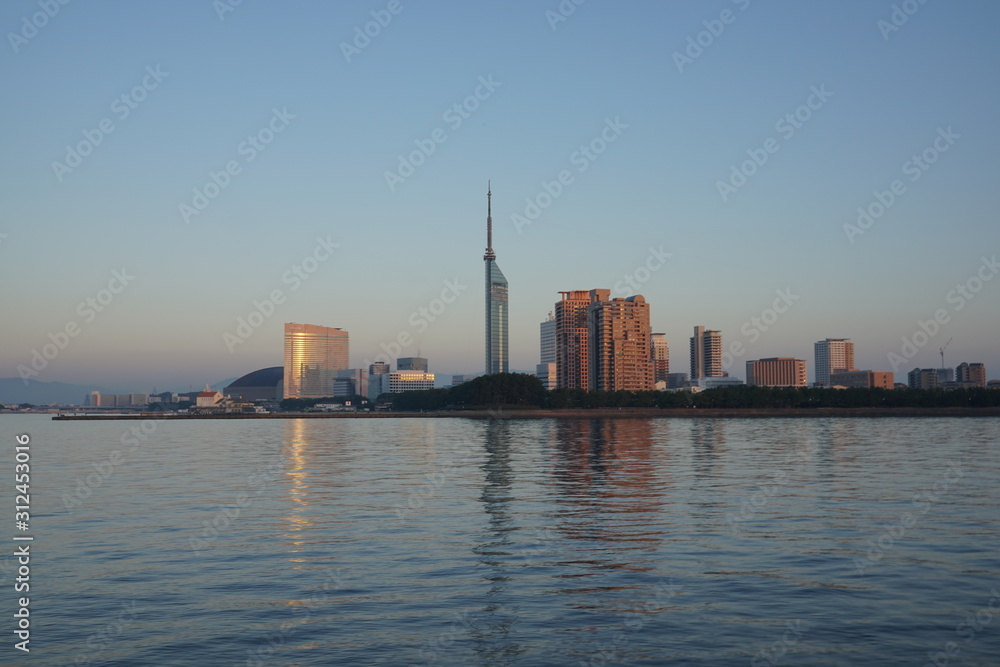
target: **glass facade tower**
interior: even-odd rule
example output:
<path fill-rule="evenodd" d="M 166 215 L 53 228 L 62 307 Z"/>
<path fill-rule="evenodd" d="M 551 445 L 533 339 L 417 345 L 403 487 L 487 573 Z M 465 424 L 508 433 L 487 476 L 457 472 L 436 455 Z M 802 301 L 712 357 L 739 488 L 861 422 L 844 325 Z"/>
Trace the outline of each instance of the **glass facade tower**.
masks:
<path fill-rule="evenodd" d="M 488 187 L 487 246 L 484 256 L 485 266 L 485 374 L 509 373 L 508 311 L 508 282 L 496 262 L 496 257 L 492 245 L 491 187 Z"/>
<path fill-rule="evenodd" d="M 348 332 L 338 328 L 331 328 L 308 324 L 286 323 L 284 333 L 284 398 L 321 398 L 334 396 L 334 386 L 338 370 L 348 369 L 349 343 Z"/>

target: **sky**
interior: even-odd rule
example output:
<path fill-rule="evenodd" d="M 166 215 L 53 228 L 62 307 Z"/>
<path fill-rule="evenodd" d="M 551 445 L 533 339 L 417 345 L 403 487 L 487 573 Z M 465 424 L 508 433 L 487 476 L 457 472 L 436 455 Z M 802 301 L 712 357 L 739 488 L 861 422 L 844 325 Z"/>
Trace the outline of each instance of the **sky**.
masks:
<path fill-rule="evenodd" d="M 779 355 L 806 359 L 813 378 L 813 342 L 829 337 L 853 339 L 859 369 L 895 370 L 899 382 L 914 367 L 937 367 L 946 342 L 945 363 L 985 362 L 988 378 L 1000 378 L 1000 236 L 995 203 L 1000 135 L 997 129 L 1000 3 L 983 1 L 693 2 L 570 0 L 485 2 L 196 0 L 73 2 L 10 0 L 0 7 L 4 123 L 0 124 L 0 376 L 99 385 L 125 392 L 202 385 L 281 363 L 284 322 L 342 327 L 350 332 L 351 366 L 360 367 L 384 355 L 428 357 L 432 372 L 481 373 L 484 356 L 484 268 L 487 181 L 492 183 L 494 250 L 510 285 L 510 369 L 533 371 L 539 357 L 538 328 L 563 290 L 606 288 L 621 296 L 639 293 L 651 304 L 652 329 L 667 335 L 672 373 L 689 371 L 689 337 L 697 324 L 722 331 L 728 372 L 745 378 L 745 361 Z"/>

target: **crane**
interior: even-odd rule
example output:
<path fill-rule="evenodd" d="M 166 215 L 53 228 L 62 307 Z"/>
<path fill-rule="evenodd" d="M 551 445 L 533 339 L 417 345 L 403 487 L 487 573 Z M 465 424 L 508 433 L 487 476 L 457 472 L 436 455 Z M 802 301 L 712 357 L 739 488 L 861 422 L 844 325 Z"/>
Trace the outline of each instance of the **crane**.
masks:
<path fill-rule="evenodd" d="M 945 350 L 953 339 L 954 338 L 950 338 L 943 347 L 939 348 L 939 352 L 941 357 L 941 368 L 945 368 L 944 363 L 944 352 Z"/>

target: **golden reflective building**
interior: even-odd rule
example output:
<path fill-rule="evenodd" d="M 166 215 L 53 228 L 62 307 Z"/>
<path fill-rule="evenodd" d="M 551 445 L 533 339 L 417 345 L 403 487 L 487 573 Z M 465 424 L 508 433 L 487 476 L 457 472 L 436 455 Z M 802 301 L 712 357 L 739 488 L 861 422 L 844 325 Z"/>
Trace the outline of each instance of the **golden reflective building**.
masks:
<path fill-rule="evenodd" d="M 321 398 L 333 396 L 337 370 L 348 369 L 349 345 L 348 332 L 342 329 L 306 324 L 286 323 L 284 331 L 284 365 L 283 398 Z"/>

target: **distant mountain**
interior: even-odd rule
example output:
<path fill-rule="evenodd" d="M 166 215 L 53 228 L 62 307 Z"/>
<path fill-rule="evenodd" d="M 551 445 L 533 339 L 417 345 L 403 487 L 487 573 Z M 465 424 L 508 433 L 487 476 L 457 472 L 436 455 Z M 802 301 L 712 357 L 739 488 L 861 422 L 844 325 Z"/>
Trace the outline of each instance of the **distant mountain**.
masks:
<path fill-rule="evenodd" d="M 92 391 L 97 390 L 103 393 L 116 393 L 111 390 L 93 385 L 81 385 L 57 382 L 43 382 L 28 380 L 27 387 L 21 378 L 0 378 L 0 403 L 9 404 L 29 403 L 35 405 L 42 405 L 52 403 L 75 405 L 82 405 L 87 394 Z"/>

